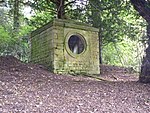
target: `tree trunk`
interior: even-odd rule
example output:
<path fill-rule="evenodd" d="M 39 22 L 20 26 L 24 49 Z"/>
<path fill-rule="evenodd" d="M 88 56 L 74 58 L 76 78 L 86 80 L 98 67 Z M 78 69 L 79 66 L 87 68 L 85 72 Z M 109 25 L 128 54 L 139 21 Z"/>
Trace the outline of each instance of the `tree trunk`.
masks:
<path fill-rule="evenodd" d="M 13 28 L 15 33 L 18 33 L 19 29 L 19 25 L 20 27 L 19 22 L 19 3 L 20 1 L 19 0 L 15 0 L 14 2 L 13 9 L 14 7 L 13 13 L 14 11 L 13 17 L 14 15 L 13 24 Z"/>
<path fill-rule="evenodd" d="M 57 2 L 56 6 L 57 4 L 57 17 L 60 19 L 65 19 L 65 0 L 59 0 L 61 1 Z"/>
<path fill-rule="evenodd" d="M 146 52 L 146 55 L 143 60 L 141 68 L 141 72 L 140 76 L 139 81 L 145 83 L 150 83 L 150 24 L 148 24 L 147 29 L 147 34 L 148 42 L 148 46 L 145 52 Z"/>
<path fill-rule="evenodd" d="M 99 60 L 100 64 L 103 64 L 102 57 L 102 36 L 101 31 L 102 31 L 100 27 L 99 34 Z"/>
<path fill-rule="evenodd" d="M 147 40 L 148 46 L 146 50 L 146 55 L 143 60 L 141 68 L 141 73 L 139 79 L 140 82 L 146 83 L 150 83 L 150 8 L 149 6 L 150 2 L 146 0 L 130 0 L 133 5 L 135 9 L 136 10 L 137 10 L 142 17 L 146 20 L 148 24 L 147 27 L 147 34 L 148 42 Z"/>

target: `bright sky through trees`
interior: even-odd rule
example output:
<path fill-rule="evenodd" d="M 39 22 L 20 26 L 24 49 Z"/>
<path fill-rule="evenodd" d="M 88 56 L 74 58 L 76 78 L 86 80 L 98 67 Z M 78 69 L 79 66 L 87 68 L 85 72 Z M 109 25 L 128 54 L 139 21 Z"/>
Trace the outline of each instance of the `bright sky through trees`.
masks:
<path fill-rule="evenodd" d="M 31 8 L 32 7 L 27 6 L 23 9 L 23 13 L 25 17 L 30 18 L 33 14 L 34 16 L 34 13 Z"/>

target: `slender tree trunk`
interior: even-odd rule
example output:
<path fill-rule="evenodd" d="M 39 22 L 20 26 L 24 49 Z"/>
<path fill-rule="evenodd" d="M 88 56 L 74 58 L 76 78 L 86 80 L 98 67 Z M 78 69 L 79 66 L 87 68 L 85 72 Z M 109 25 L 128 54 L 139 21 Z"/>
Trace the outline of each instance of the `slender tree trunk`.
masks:
<path fill-rule="evenodd" d="M 13 13 L 14 11 L 13 16 L 14 16 L 13 23 L 13 28 L 15 33 L 18 33 L 19 29 L 19 25 L 20 27 L 19 22 L 19 2 L 21 1 L 17 0 L 14 0 L 14 5 L 13 6 L 14 8 Z"/>
<path fill-rule="evenodd" d="M 99 34 L 99 60 L 100 64 L 103 64 L 102 57 L 102 29 L 100 27 Z"/>
<path fill-rule="evenodd" d="M 133 5 L 135 9 L 136 10 L 137 10 L 142 17 L 146 20 L 148 24 L 147 27 L 147 36 L 148 40 L 147 42 L 148 46 L 145 52 L 146 52 L 146 56 L 144 57 L 141 68 L 141 73 L 139 79 L 140 82 L 146 83 L 150 83 L 150 6 L 149 8 L 150 1 L 144 0 L 130 0 Z"/>
<path fill-rule="evenodd" d="M 76 0 L 47 0 L 48 3 L 49 1 L 55 4 L 56 5 L 57 13 L 57 18 L 62 19 L 66 19 L 65 10 L 66 7 L 71 4 L 76 2 Z"/>
<path fill-rule="evenodd" d="M 57 17 L 60 19 L 65 19 L 65 0 L 59 0 L 61 1 L 57 2 L 56 6 L 57 4 Z"/>

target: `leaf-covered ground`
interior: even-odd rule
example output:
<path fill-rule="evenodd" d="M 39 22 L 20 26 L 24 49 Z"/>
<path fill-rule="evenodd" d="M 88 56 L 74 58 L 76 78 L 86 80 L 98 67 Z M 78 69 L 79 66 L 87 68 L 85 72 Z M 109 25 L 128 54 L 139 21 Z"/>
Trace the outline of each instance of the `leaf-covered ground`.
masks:
<path fill-rule="evenodd" d="M 60 75 L 52 74 L 45 70 L 42 66 L 29 64 L 25 64 L 17 60 L 16 58 L 10 56 L 8 57 L 0 57 L 0 113 L 150 113 L 150 84 L 143 84 L 138 82 L 138 76 L 122 73 L 106 73 L 101 76 L 101 81 L 96 77 L 93 78 L 80 76 Z"/>

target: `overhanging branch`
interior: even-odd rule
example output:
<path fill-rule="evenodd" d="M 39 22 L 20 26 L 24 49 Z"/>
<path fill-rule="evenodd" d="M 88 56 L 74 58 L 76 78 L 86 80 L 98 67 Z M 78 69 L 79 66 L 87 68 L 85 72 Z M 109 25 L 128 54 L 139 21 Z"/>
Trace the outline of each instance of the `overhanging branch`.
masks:
<path fill-rule="evenodd" d="M 150 24 L 150 8 L 149 3 L 150 5 L 150 1 L 142 0 L 130 0 L 132 4 L 133 5 L 135 10 L 137 10 L 142 17 Z"/>

